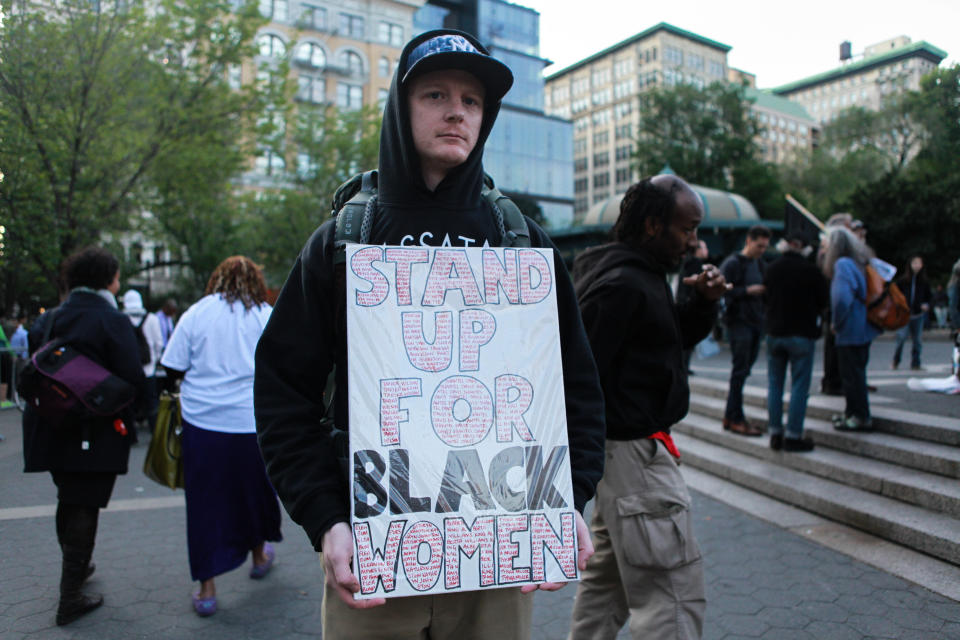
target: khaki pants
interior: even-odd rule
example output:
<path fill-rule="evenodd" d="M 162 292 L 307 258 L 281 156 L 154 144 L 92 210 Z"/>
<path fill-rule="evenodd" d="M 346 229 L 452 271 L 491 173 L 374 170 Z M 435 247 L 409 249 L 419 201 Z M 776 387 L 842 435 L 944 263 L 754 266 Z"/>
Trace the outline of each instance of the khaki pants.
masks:
<path fill-rule="evenodd" d="M 607 441 L 604 477 L 599 484 L 591 529 L 595 552 L 582 576 L 575 601 L 570 636 L 571 640 L 612 640 L 628 619 L 631 636 L 637 640 L 685 640 L 701 638 L 705 602 L 702 558 L 691 527 L 689 494 L 675 461 L 663 445 L 649 438 L 629 441 Z"/>
<path fill-rule="evenodd" d="M 533 594 L 521 594 L 519 588 L 502 588 L 444 594 L 391 598 L 382 606 L 366 610 L 357 610 L 347 607 L 330 588 L 325 588 L 322 609 L 322 637 L 327 640 L 528 640 L 531 634 Z"/>

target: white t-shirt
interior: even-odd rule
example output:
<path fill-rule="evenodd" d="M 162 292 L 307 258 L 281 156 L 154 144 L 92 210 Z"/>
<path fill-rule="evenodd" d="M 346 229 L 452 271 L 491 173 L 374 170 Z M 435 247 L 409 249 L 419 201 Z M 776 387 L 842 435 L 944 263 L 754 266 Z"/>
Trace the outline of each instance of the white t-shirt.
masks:
<path fill-rule="evenodd" d="M 181 412 L 184 420 L 197 427 L 225 433 L 255 433 L 255 423 L 253 407 L 254 349 L 273 309 L 266 303 L 246 311 L 240 301 L 229 305 L 220 294 L 211 294 L 198 301 L 184 313 L 175 328 L 161 358 L 161 365 L 186 372 L 181 388 Z"/>

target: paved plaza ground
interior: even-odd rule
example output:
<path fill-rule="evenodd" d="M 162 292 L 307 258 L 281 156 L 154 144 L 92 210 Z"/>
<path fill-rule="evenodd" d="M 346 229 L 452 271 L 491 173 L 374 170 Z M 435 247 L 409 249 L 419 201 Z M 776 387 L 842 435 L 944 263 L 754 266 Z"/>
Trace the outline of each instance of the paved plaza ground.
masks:
<path fill-rule="evenodd" d="M 0 412 L 0 488 L 0 638 L 7 639 L 238 638 L 319 638 L 322 570 L 301 529 L 285 518 L 283 543 L 278 545 L 279 563 L 265 581 L 249 580 L 246 566 L 217 579 L 220 610 L 213 618 L 199 619 L 191 610 L 182 492 L 173 492 L 149 482 L 140 471 L 146 447 L 142 442 L 131 455 L 131 473 L 119 479 L 110 509 L 102 514 L 94 558 L 98 567 L 89 588 L 105 595 L 105 606 L 64 629 L 54 625 L 60 557 L 53 528 L 55 490 L 47 474 L 23 474 L 19 412 Z M 729 505 L 725 490 L 693 491 L 696 531 L 706 561 L 708 605 L 704 638 L 718 640 L 743 638 L 831 640 L 868 639 L 960 640 L 960 603 L 823 545 L 781 516 L 758 517 Z M 878 395 L 893 405 L 949 416 L 959 416 L 960 398 L 908 392 L 904 383 L 911 372 L 889 372 L 892 341 L 879 340 L 873 350 L 869 379 L 881 382 Z M 533 637 L 539 640 L 566 638 L 575 584 L 555 593 L 536 594 Z M 931 340 L 923 353 L 932 370 L 921 375 L 947 375 L 939 368 L 949 362 L 949 345 Z M 730 355 L 723 352 L 710 359 L 694 362 L 698 375 L 723 376 Z M 762 353 L 750 384 L 763 384 L 765 367 Z M 893 545 L 873 545 L 884 555 Z M 714 487 L 710 482 L 697 482 L 695 487 Z M 807 521 L 802 513 L 792 523 Z"/>

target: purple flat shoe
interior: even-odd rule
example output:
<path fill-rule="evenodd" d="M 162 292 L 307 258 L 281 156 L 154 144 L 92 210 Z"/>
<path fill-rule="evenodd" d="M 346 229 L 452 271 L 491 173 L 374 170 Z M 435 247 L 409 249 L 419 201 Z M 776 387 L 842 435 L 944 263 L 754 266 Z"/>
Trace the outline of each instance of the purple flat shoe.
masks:
<path fill-rule="evenodd" d="M 253 579 L 261 579 L 267 575 L 272 568 L 276 555 L 274 547 L 268 541 L 264 545 L 264 554 L 267 558 L 266 562 L 260 565 L 254 564 L 251 569 L 249 575 Z"/>
<path fill-rule="evenodd" d="M 199 592 L 191 594 L 191 598 L 194 611 L 201 617 L 209 617 L 216 613 L 217 609 L 217 602 L 216 597 L 204 598 L 199 598 Z"/>

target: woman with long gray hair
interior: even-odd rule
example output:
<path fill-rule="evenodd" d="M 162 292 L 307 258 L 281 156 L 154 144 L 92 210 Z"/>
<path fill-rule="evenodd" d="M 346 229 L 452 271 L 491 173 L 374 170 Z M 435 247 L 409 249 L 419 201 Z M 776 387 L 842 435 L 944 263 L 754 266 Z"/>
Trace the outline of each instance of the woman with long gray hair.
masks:
<path fill-rule="evenodd" d="M 869 431 L 873 429 L 870 415 L 866 374 L 870 344 L 880 331 L 867 321 L 865 268 L 871 257 L 871 251 L 846 227 L 829 227 L 827 245 L 822 266 L 825 275 L 831 282 L 831 308 L 832 324 L 831 329 L 835 336 L 840 375 L 846 402 L 845 415 L 833 417 L 836 430 L 849 431 Z"/>

